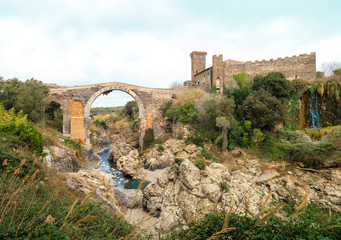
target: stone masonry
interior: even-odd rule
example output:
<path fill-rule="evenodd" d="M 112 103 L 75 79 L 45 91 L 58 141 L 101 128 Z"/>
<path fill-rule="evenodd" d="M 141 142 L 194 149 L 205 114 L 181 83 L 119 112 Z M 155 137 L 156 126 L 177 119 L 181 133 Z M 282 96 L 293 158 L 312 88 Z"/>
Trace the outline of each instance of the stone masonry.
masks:
<path fill-rule="evenodd" d="M 207 54 L 206 52 L 193 51 L 190 55 L 191 59 L 192 76 L 191 81 L 184 82 L 187 85 L 193 85 L 198 86 L 203 89 L 210 92 L 214 84 L 217 88 L 217 92 L 222 91 L 224 85 L 227 87 L 238 87 L 237 84 L 233 78 L 234 75 L 241 73 L 247 73 L 250 81 L 258 74 L 265 76 L 270 72 L 282 72 L 288 80 L 298 79 L 298 78 L 310 81 L 314 81 L 316 76 L 316 55 L 314 52 L 310 54 L 302 54 L 298 56 L 289 57 L 274 59 L 250 62 L 252 61 L 243 62 L 229 59 L 224 61 L 223 59 L 223 55 L 213 55 L 212 62 L 212 66 L 207 69 L 205 65 L 206 61 L 205 59 Z"/>
<path fill-rule="evenodd" d="M 123 83 L 113 82 L 110 83 L 105 83 L 85 86 L 65 87 L 52 84 L 47 84 L 50 90 L 49 99 L 52 101 L 58 102 L 63 108 L 63 136 L 67 137 L 80 143 L 90 147 L 90 132 L 89 128 L 90 122 L 90 111 L 92 103 L 102 94 L 107 94 L 115 90 L 121 91 L 125 92 L 133 97 L 137 103 L 139 109 L 140 127 L 140 146 L 142 146 L 142 140 L 146 129 L 150 128 L 154 129 L 154 134 L 156 138 L 162 131 L 159 126 L 159 122 L 161 119 L 161 106 L 165 100 L 172 98 L 176 92 L 171 89 L 162 89 L 142 87 Z"/>

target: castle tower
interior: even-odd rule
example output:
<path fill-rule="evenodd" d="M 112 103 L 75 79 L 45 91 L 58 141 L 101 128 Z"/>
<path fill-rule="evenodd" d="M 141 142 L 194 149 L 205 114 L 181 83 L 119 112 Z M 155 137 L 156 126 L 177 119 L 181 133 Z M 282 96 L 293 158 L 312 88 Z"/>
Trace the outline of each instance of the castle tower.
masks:
<path fill-rule="evenodd" d="M 212 60 L 212 85 L 214 84 L 216 87 L 217 91 L 217 95 L 223 95 L 224 76 L 224 69 L 223 56 L 222 54 L 220 55 L 213 55 Z"/>
<path fill-rule="evenodd" d="M 191 80 L 194 81 L 194 75 L 206 69 L 206 58 L 207 52 L 194 51 L 190 54 L 191 60 Z"/>

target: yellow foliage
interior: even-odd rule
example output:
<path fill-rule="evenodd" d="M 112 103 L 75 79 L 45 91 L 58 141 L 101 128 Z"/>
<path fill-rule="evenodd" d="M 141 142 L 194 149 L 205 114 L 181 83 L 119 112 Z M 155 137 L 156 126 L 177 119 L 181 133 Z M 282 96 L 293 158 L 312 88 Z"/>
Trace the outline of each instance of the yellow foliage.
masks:
<path fill-rule="evenodd" d="M 129 123 L 126 119 L 122 119 L 113 123 L 109 124 L 109 128 L 111 132 L 116 133 L 126 129 L 129 129 L 130 127 Z"/>
<path fill-rule="evenodd" d="M 195 101 L 200 99 L 206 96 L 207 94 L 208 93 L 203 90 L 198 88 L 194 88 L 196 89 L 188 89 L 180 91 L 176 94 L 176 98 L 179 103 L 182 104 L 186 102 L 193 103 L 195 103 Z"/>

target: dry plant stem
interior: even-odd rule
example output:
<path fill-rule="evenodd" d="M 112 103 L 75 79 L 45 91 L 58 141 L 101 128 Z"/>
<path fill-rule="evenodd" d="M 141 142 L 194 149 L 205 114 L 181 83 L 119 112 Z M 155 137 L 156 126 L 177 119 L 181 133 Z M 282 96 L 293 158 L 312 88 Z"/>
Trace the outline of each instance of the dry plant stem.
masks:
<path fill-rule="evenodd" d="M 52 202 L 54 195 L 55 197 L 56 190 L 46 202 L 44 205 L 39 211 L 31 220 L 29 224 L 25 227 L 25 230 L 29 228 L 35 224 L 38 218 L 42 215 L 43 215 L 42 213 L 47 206 Z"/>
<path fill-rule="evenodd" d="M 36 191 L 38 188 L 36 187 L 33 194 L 32 195 L 32 196 L 29 206 L 22 219 L 16 232 L 16 237 L 18 234 L 22 224 L 26 217 L 26 216 L 32 205 L 32 203 L 36 193 Z"/>

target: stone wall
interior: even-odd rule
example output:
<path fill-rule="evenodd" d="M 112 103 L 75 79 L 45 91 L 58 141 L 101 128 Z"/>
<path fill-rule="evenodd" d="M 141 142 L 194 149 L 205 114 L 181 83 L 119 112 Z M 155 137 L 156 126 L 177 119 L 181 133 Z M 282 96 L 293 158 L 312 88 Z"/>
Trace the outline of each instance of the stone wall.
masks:
<path fill-rule="evenodd" d="M 316 56 L 315 52 L 310 54 L 302 54 L 298 56 L 279 58 L 275 60 L 271 59 L 268 61 L 265 60 L 252 62 L 248 61 L 243 63 L 237 64 L 224 63 L 224 84 L 226 81 L 226 85 L 230 85 L 230 81 L 233 81 L 233 75 L 240 73 L 247 73 L 250 79 L 259 74 L 264 76 L 273 71 L 282 72 L 286 77 L 289 80 L 297 79 L 298 78 L 306 80 L 311 81 L 315 80 L 316 76 Z"/>
<path fill-rule="evenodd" d="M 192 64 L 192 84 L 200 82 L 199 87 L 207 91 L 212 91 L 212 86 L 215 85 L 220 91 L 222 93 L 223 84 L 228 87 L 239 87 L 233 78 L 234 75 L 241 73 L 247 73 L 250 81 L 258 74 L 265 76 L 270 72 L 282 72 L 289 81 L 298 78 L 310 81 L 314 81 L 316 77 L 316 55 L 314 52 L 310 54 L 302 54 L 297 56 L 258 61 L 250 62 L 252 61 L 243 62 L 232 60 L 223 60 L 223 55 L 213 55 L 212 60 L 212 67 L 202 70 L 203 64 L 200 62 L 193 61 L 194 57 L 200 56 L 200 59 L 206 56 L 206 53 L 200 55 L 192 53 L 202 53 L 200 52 L 191 52 Z M 201 70 L 201 72 L 196 72 L 197 68 Z"/>

